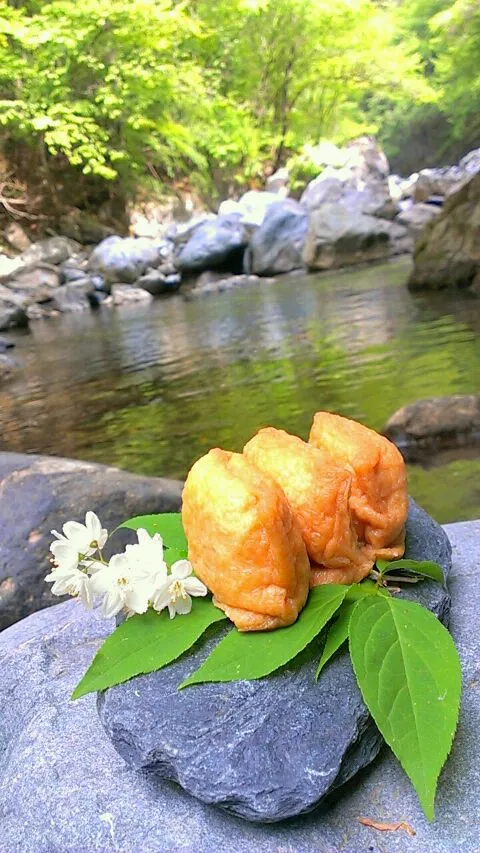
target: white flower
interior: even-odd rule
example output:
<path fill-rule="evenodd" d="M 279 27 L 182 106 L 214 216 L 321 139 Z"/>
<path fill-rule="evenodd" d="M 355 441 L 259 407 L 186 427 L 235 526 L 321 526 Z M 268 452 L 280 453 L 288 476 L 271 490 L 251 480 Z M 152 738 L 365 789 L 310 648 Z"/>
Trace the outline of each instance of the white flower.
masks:
<path fill-rule="evenodd" d="M 132 569 L 125 553 L 112 556 L 108 564 L 94 574 L 90 581 L 92 594 L 104 596 L 103 607 L 103 615 L 108 618 L 114 616 L 124 608 L 133 613 L 144 613 L 147 609 L 154 591 L 154 587 L 151 575 L 138 569 Z"/>
<path fill-rule="evenodd" d="M 196 577 L 191 577 L 193 569 L 191 563 L 187 560 L 180 560 L 171 565 L 171 573 L 157 590 L 153 599 L 154 610 L 160 611 L 167 606 L 172 620 L 177 613 L 183 615 L 191 612 L 192 604 L 191 596 L 205 596 L 208 591 L 206 586 Z"/>
<path fill-rule="evenodd" d="M 167 569 L 163 553 L 163 542 L 159 533 L 154 534 L 152 538 L 145 529 L 139 528 L 137 532 L 138 543 L 126 546 L 125 553 L 128 563 L 133 571 L 139 571 L 143 574 L 151 575 L 153 583 L 159 584 L 166 580 L 167 573 Z M 156 576 L 156 582 L 152 578 Z"/>
<path fill-rule="evenodd" d="M 81 599 L 85 607 L 88 609 L 92 606 L 92 597 L 90 585 L 90 579 L 87 574 L 75 567 L 67 570 L 56 567 L 52 571 L 45 579 L 47 583 L 52 583 L 52 593 L 59 596 L 67 594 Z"/>
<path fill-rule="evenodd" d="M 68 521 L 63 526 L 63 535 L 54 530 L 50 532 L 64 545 L 68 545 L 71 553 L 77 552 L 77 564 L 78 562 L 78 555 L 89 556 L 93 554 L 104 546 L 108 537 L 108 531 L 102 528 L 101 523 L 96 514 L 91 511 L 87 511 L 85 518 L 85 525 L 75 521 Z M 52 554 L 54 546 L 58 547 L 55 542 L 51 545 Z"/>
<path fill-rule="evenodd" d="M 79 554 L 77 548 L 69 543 L 67 539 L 60 540 L 56 539 L 50 546 L 50 550 L 53 555 L 53 563 L 54 567 L 59 569 L 63 572 L 71 572 L 78 568 L 79 560 Z"/>

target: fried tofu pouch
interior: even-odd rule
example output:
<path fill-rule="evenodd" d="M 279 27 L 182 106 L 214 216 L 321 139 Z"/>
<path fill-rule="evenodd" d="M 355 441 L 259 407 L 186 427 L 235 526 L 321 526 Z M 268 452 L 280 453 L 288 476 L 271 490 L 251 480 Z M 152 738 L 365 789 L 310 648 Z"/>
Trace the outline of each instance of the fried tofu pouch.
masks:
<path fill-rule="evenodd" d="M 214 595 L 214 603 L 223 610 L 240 631 L 268 630 L 293 624 L 305 603 L 308 595 L 310 570 L 309 561 L 299 528 L 286 498 L 279 486 L 241 454 L 230 453 L 216 448 L 197 461 L 189 472 L 183 492 L 182 519 L 188 543 L 189 558 L 196 573 Z"/>
<path fill-rule="evenodd" d="M 362 580 L 371 570 L 374 560 L 371 548 L 359 539 L 356 528 L 352 521 L 349 503 L 353 473 L 343 465 L 338 465 L 330 456 L 295 436 L 283 431 L 269 427 L 259 431 L 246 445 L 243 452 L 247 459 L 274 478 L 286 495 L 300 528 L 310 559 L 314 565 L 310 580 L 311 587 L 321 583 L 350 583 Z"/>
<path fill-rule="evenodd" d="M 405 548 L 405 527 L 408 511 L 407 481 L 404 461 L 399 451 L 388 439 L 359 423 L 329 412 L 317 412 L 315 416 L 309 439 L 309 443 L 352 471 L 353 477 L 349 504 L 359 538 L 372 547 L 375 557 L 390 560 L 403 556 Z"/>

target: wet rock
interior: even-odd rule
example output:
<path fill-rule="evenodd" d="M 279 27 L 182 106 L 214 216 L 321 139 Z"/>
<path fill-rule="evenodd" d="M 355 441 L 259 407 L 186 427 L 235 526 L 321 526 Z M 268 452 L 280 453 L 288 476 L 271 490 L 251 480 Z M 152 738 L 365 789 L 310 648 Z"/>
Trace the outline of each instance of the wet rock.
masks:
<path fill-rule="evenodd" d="M 153 297 L 149 292 L 139 287 L 135 287 L 131 285 L 123 284 L 113 284 L 111 290 L 111 297 L 113 305 L 120 306 L 127 304 L 140 303 L 147 303 L 151 301 Z"/>
<path fill-rule="evenodd" d="M 107 282 L 116 283 L 134 283 L 150 267 L 156 267 L 162 262 L 164 255 L 162 251 L 165 247 L 165 242 L 146 238 L 123 238 L 116 236 L 111 236 L 98 245 L 90 257 L 87 270 L 101 273 Z"/>
<path fill-rule="evenodd" d="M 306 240 L 303 253 L 303 261 L 309 269 L 326 270 L 385 258 L 411 250 L 412 243 L 407 231 L 403 226 L 362 213 L 347 211 L 343 204 L 325 204 L 311 212 Z"/>
<path fill-rule="evenodd" d="M 107 528 L 112 530 L 126 518 L 139 514 L 179 510 L 182 485 L 176 481 L 130 474 L 111 467 L 72 460 L 20 454 L 0 453 L 0 630 L 34 611 L 58 602 L 58 598 L 52 596 L 44 578 L 48 570 L 48 552 L 52 529 L 60 529 L 63 523 L 70 519 L 83 520 L 86 510 L 95 509 Z M 2 594 L 1 589 L 6 585 L 9 591 L 8 595 Z"/>
<path fill-rule="evenodd" d="M 5 338 L 0 338 L 0 353 L 4 353 L 13 348 L 16 346 L 14 342 L 4 339 Z"/>
<path fill-rule="evenodd" d="M 184 299 L 188 301 L 203 297 L 209 295 L 219 293 L 246 286 L 256 284 L 260 284 L 264 285 L 274 283 L 274 279 L 245 274 L 225 277 L 225 274 L 215 274 L 211 272 L 207 272 L 201 276 L 193 289 L 186 290 L 183 294 Z"/>
<path fill-rule="evenodd" d="M 95 295 L 95 289 L 90 277 L 84 277 L 83 279 L 72 281 L 64 285 L 56 290 L 51 300 L 51 306 L 62 313 L 68 313 L 88 310 L 98 304 Z"/>
<path fill-rule="evenodd" d="M 428 223 L 437 217 L 441 213 L 441 208 L 432 204 L 418 203 L 402 211 L 397 216 L 395 221 L 401 225 L 405 226 L 414 237 L 418 236 Z"/>
<path fill-rule="evenodd" d="M 480 173 L 478 173 L 453 194 L 446 199 L 442 212 L 425 227 L 416 243 L 414 253 L 414 265 L 408 284 L 410 290 L 457 288 L 467 289 L 473 285 L 480 270 Z"/>
<path fill-rule="evenodd" d="M 144 275 L 137 279 L 136 286 L 145 290 L 153 296 L 169 295 L 176 292 L 180 286 L 181 278 L 179 274 L 175 272 L 165 273 L 160 270 L 148 269 Z"/>
<path fill-rule="evenodd" d="M 175 256 L 175 266 L 182 274 L 197 273 L 207 270 L 221 269 L 234 273 L 242 271 L 244 251 L 251 233 L 251 229 L 242 220 L 238 213 L 226 216 L 220 215 L 215 218 L 200 222 L 190 233 L 185 243 L 183 235 L 181 245 L 177 245 Z"/>
<path fill-rule="evenodd" d="M 423 399 L 403 407 L 393 414 L 385 426 L 384 433 L 401 448 L 422 447 L 427 449 L 432 446 L 446 448 L 480 439 L 480 395 L 455 395 Z"/>
<path fill-rule="evenodd" d="M 381 738 L 362 701 L 353 673 L 348 652 L 342 653 L 325 669 L 317 684 L 314 677 L 322 643 L 317 639 L 304 652 L 279 672 L 261 680 L 199 685 L 179 692 L 176 687 L 199 666 L 218 641 L 221 631 L 213 635 L 165 669 L 133 680 L 99 695 L 98 706 L 101 721 L 114 746 L 131 767 L 144 769 L 162 779 L 173 779 L 195 797 L 251 821 L 274 822 L 310 811 L 375 758 L 381 746 Z M 412 502 L 407 527 L 407 557 L 437 560 L 448 574 L 451 564 L 451 548 L 445 533 L 425 512 Z M 438 584 L 427 582 L 404 595 L 424 604 L 445 621 L 449 618 L 450 595 Z"/>
<path fill-rule="evenodd" d="M 271 276 L 304 268 L 302 254 L 308 228 L 308 216 L 302 206 L 293 200 L 287 199 L 269 207 L 262 224 L 253 235 L 245 256 L 245 271 L 253 274 Z"/>
<path fill-rule="evenodd" d="M 6 299 L 0 296 L 0 331 L 6 331 L 12 328 L 24 328 L 28 326 L 28 317 L 26 311 L 25 306 L 21 304 L 17 304 L 7 297 Z"/>

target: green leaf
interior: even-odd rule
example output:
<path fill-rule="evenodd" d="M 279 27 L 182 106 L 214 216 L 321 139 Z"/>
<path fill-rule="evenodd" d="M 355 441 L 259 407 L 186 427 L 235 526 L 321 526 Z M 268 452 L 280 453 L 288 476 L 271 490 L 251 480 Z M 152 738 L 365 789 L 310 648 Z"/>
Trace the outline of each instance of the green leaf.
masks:
<path fill-rule="evenodd" d="M 192 646 L 211 624 L 226 619 L 225 614 L 213 605 L 210 599 L 194 598 L 191 614 L 183 616 L 177 616 L 171 621 L 166 610 L 158 613 L 150 608 L 146 613 L 129 618 L 115 629 L 99 649 L 86 673 L 75 689 L 71 698 L 76 699 L 88 693 L 108 688 L 126 681 L 135 676 L 160 669 L 173 661 Z"/>
<path fill-rule="evenodd" d="M 163 513 L 158 514 L 139 516 L 130 519 L 122 523 L 118 528 L 126 528 L 134 530 L 141 528 L 145 529 L 151 536 L 159 532 L 164 542 L 165 548 L 174 548 L 180 551 L 187 552 L 188 544 L 183 527 L 180 513 Z"/>
<path fill-rule="evenodd" d="M 294 624 L 281 630 L 243 633 L 233 629 L 216 647 L 196 672 L 180 685 L 180 689 L 190 685 L 205 682 L 224 682 L 256 679 L 266 676 L 288 662 L 304 649 L 320 632 L 340 606 L 348 590 L 348 586 L 334 585 L 317 586 L 310 593 L 307 604 Z"/>
<path fill-rule="evenodd" d="M 405 571 L 410 574 L 417 574 L 434 580 L 442 585 L 446 584 L 443 571 L 440 565 L 432 561 L 419 561 L 407 559 L 401 559 L 396 561 L 388 562 L 378 559 L 376 564 L 382 575 L 392 572 L 393 573 Z"/>
<path fill-rule="evenodd" d="M 328 632 L 324 648 L 315 675 L 316 681 L 325 665 L 340 648 L 348 638 L 348 632 L 350 617 L 357 602 L 359 600 L 365 596 L 369 596 L 377 594 L 378 590 L 376 586 L 373 582 L 367 580 L 361 583 L 353 584 L 348 590 L 344 600 L 337 612 L 336 617 L 328 629 Z"/>
<path fill-rule="evenodd" d="M 457 651 L 449 633 L 433 614 L 418 604 L 386 596 L 381 595 L 360 600 L 355 607 L 350 619 L 349 631 L 350 651 L 355 673 L 363 698 L 380 731 L 414 785 L 423 809 L 428 819 L 434 819 L 434 800 L 438 776 L 450 750 L 457 723 L 461 690 L 461 667 Z"/>
<path fill-rule="evenodd" d="M 164 553 L 164 558 L 168 568 L 171 568 L 172 564 L 179 560 L 187 559 L 187 550 L 179 550 L 175 548 L 167 548 Z"/>

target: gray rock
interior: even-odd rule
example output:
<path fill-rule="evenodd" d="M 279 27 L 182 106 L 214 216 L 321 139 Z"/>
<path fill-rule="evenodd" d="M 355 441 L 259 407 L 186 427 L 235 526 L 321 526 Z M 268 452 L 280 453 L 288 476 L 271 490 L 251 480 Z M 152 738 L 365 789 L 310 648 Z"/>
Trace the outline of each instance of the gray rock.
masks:
<path fill-rule="evenodd" d="M 179 274 L 175 272 L 165 274 L 162 270 L 150 269 L 136 281 L 136 286 L 148 291 L 152 296 L 169 295 L 176 292 L 180 285 L 181 279 Z"/>
<path fill-rule="evenodd" d="M 58 236 L 54 236 L 40 241 L 33 244 L 19 256 L 22 265 L 27 266 L 32 266 L 44 263 L 46 264 L 59 265 L 77 252 L 82 248 L 77 242 L 66 237 Z"/>
<path fill-rule="evenodd" d="M 418 203 L 402 211 L 397 216 L 395 220 L 398 223 L 408 228 L 413 237 L 417 237 L 428 223 L 437 217 L 441 213 L 441 208 L 432 204 Z"/>
<path fill-rule="evenodd" d="M 459 728 L 450 757 L 440 779 L 435 822 L 430 824 L 423 816 L 412 787 L 388 749 L 360 778 L 349 783 L 328 806 L 304 817 L 274 825 L 247 824 L 191 798 L 177 786 L 129 769 L 113 748 L 99 724 L 92 694 L 71 704 L 68 697 L 86 669 L 97 647 L 112 629 L 114 620 L 105 620 L 71 602 L 35 614 L 0 634 L 0 748 L 5 757 L 0 770 L 0 827 L 3 853 L 169 853 L 180 850 L 186 853 L 240 853 L 294 851 L 298 853 L 448 853 L 477 851 L 480 783 L 478 756 L 480 634 L 475 630 L 480 606 L 480 521 L 446 526 L 453 548 L 451 629 L 463 663 L 464 685 Z M 401 832 L 379 833 L 358 823 L 359 815 L 383 821 L 407 820 L 418 833 L 414 839 Z"/>
<path fill-rule="evenodd" d="M 314 677 L 322 643 L 318 638 L 304 652 L 279 672 L 258 681 L 199 685 L 179 692 L 176 687 L 197 668 L 216 644 L 221 632 L 215 633 L 169 667 L 118 686 L 99 695 L 99 712 L 102 723 L 114 746 L 131 767 L 145 769 L 159 777 L 176 781 L 187 791 L 204 802 L 220 806 L 229 812 L 252 821 L 275 822 L 310 811 L 375 758 L 380 748 L 381 738 L 362 701 L 353 673 L 348 652 L 341 653 L 325 670 L 317 684 Z M 407 527 L 407 557 L 437 560 L 448 574 L 450 567 L 450 546 L 442 528 L 412 502 Z M 429 582 L 408 593 L 408 597 L 420 601 L 446 622 L 451 602 L 448 593 L 437 584 Z M 328 737 L 319 737 L 319 732 L 328 732 Z"/>
<path fill-rule="evenodd" d="M 456 288 L 467 289 L 475 285 L 475 280 L 480 271 L 480 240 L 478 239 L 480 231 L 480 173 L 478 173 L 454 193 L 446 199 L 442 212 L 422 232 L 415 245 L 414 256 L 414 266 L 407 285 L 411 290 Z"/>
<path fill-rule="evenodd" d="M 85 277 L 81 279 L 69 282 L 56 290 L 53 295 L 51 301 L 52 307 L 62 313 L 68 313 L 88 310 L 89 308 L 98 304 L 95 294 L 95 289 L 90 277 Z"/>
<path fill-rule="evenodd" d="M 63 284 L 83 279 L 86 275 L 86 262 L 84 267 L 69 264 L 68 261 L 66 264 L 62 264 L 60 268 L 61 284 Z"/>
<path fill-rule="evenodd" d="M 288 190 L 288 186 L 290 178 L 289 172 L 287 168 L 284 167 L 279 169 L 268 177 L 265 184 L 267 192 L 278 194 L 286 193 Z"/>
<path fill-rule="evenodd" d="M 145 272 L 148 267 L 156 267 L 163 261 L 164 257 L 162 250 L 165 246 L 165 241 L 154 240 L 149 238 L 122 238 L 118 236 L 111 236 L 101 242 L 91 254 L 88 264 L 88 269 L 102 274 L 107 282 L 116 283 L 133 283 Z"/>
<path fill-rule="evenodd" d="M 362 213 L 349 211 L 341 203 L 327 203 L 311 211 L 303 256 L 304 263 L 310 269 L 324 270 L 386 258 L 407 251 L 411 248 L 411 240 L 406 229 L 402 226 L 392 222 Z"/>
<path fill-rule="evenodd" d="M 264 285 L 273 283 L 274 279 L 245 274 L 225 277 L 225 274 L 215 273 L 208 271 L 199 277 L 197 284 L 191 289 L 185 290 L 182 294 L 185 300 L 189 301 L 197 299 L 208 295 L 220 293 L 246 286 L 254 284 L 260 284 Z M 202 278 L 207 275 L 209 278 Z"/>
<path fill-rule="evenodd" d="M 8 351 L 10 349 L 15 348 L 16 344 L 12 341 L 7 340 L 3 338 L 0 338 L 0 353 L 4 353 Z"/>
<path fill-rule="evenodd" d="M 243 264 L 243 254 L 253 228 L 246 225 L 239 214 L 232 214 L 227 216 L 221 216 L 201 222 L 194 227 L 187 240 L 176 248 L 175 265 L 182 274 L 189 273 L 197 273 L 207 270 L 220 268 L 233 273 L 241 272 Z"/>
<path fill-rule="evenodd" d="M 63 523 L 70 519 L 82 520 L 87 510 L 96 509 L 104 524 L 111 530 L 128 517 L 149 512 L 176 511 L 180 505 L 181 484 L 175 481 L 129 474 L 107 466 L 71 460 L 20 454 L 0 453 L 0 630 L 34 611 L 58 602 L 51 594 L 44 579 L 48 565 L 48 552 L 52 529 L 60 529 Z"/>
<path fill-rule="evenodd" d="M 111 299 L 114 306 L 119 306 L 136 303 L 147 303 L 151 301 L 153 297 L 149 292 L 142 288 L 126 284 L 113 284 L 111 290 Z"/>
<path fill-rule="evenodd" d="M 391 416 L 384 428 L 384 433 L 402 449 L 417 448 L 450 448 L 480 439 L 480 395 L 453 395 L 419 400 L 400 409 Z"/>
<path fill-rule="evenodd" d="M 293 200 L 287 199 L 270 206 L 267 211 L 263 223 L 253 235 L 245 255 L 245 272 L 263 276 L 276 275 L 304 268 L 302 255 L 308 227 L 308 216 L 302 206 Z"/>
<path fill-rule="evenodd" d="M 21 253 L 31 247 L 31 241 L 22 227 L 18 222 L 12 222 L 9 223 L 4 232 L 5 239 L 12 248 Z"/>
<path fill-rule="evenodd" d="M 54 292 L 60 285 L 60 273 L 55 267 L 48 263 L 40 263 L 36 266 L 26 266 L 6 282 L 4 286 L 15 293 L 19 293 L 25 296 L 27 304 L 37 303 L 41 303 L 49 300 Z"/>
<path fill-rule="evenodd" d="M 0 331 L 6 331 L 11 328 L 24 328 L 28 326 L 28 317 L 25 308 L 21 305 L 16 304 L 9 299 L 4 299 L 0 297 Z"/>
<path fill-rule="evenodd" d="M 260 226 L 264 220 L 266 214 L 270 206 L 278 202 L 279 198 L 276 191 L 269 191 L 249 190 L 237 201 L 230 199 L 223 201 L 219 207 L 218 214 L 223 217 L 233 215 L 238 217 L 245 223 L 251 226 Z"/>

